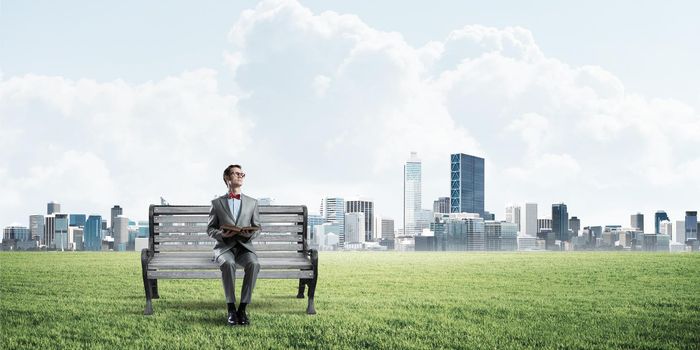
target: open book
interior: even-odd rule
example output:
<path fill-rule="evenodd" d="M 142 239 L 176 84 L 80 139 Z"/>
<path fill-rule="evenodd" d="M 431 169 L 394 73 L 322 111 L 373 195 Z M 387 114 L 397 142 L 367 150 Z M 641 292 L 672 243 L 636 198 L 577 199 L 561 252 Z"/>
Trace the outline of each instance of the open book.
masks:
<path fill-rule="evenodd" d="M 256 231 L 260 230 L 260 228 L 251 226 L 245 227 L 240 227 L 233 225 L 229 225 L 225 224 L 220 226 L 221 231 L 222 230 L 226 230 L 234 232 L 234 235 L 228 238 L 239 236 L 245 237 L 247 238 L 252 236 Z"/>

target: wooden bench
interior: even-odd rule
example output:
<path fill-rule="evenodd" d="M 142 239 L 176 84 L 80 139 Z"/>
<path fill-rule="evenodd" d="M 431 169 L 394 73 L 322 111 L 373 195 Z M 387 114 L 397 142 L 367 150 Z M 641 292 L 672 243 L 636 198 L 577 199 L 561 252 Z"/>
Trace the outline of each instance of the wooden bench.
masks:
<path fill-rule="evenodd" d="M 145 315 L 153 314 L 152 299 L 159 299 L 158 279 L 221 279 L 221 272 L 217 264 L 213 259 L 213 247 L 216 241 L 207 235 L 207 228 L 210 206 L 195 206 L 151 205 L 149 209 L 149 248 L 142 250 L 141 258 L 143 279 L 146 298 Z M 259 206 L 260 218 L 262 229 L 260 234 L 254 241 L 257 255 L 261 266 L 258 278 L 291 279 L 299 279 L 297 298 L 304 298 L 304 287 L 308 285 L 308 295 L 307 314 L 315 314 L 314 297 L 318 274 L 318 252 L 314 249 L 309 249 L 307 243 L 307 225 L 308 215 L 306 206 Z M 239 265 L 235 275 L 240 282 L 244 274 L 243 270 Z"/>

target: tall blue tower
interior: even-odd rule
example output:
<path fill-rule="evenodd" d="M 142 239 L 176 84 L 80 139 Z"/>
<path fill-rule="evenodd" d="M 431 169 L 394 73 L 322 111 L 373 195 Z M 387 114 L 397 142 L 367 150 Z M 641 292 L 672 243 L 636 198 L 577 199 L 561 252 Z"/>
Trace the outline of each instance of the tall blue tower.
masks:
<path fill-rule="evenodd" d="M 552 230 L 557 240 L 564 241 L 569 241 L 569 229 L 568 225 L 569 221 L 567 206 L 563 202 L 558 204 L 552 204 Z"/>
<path fill-rule="evenodd" d="M 478 213 L 483 219 L 485 214 L 484 206 L 485 207 L 484 173 L 485 169 L 484 160 L 485 159 L 461 153 L 451 155 L 450 196 L 450 213 L 466 212 L 471 213 Z"/>

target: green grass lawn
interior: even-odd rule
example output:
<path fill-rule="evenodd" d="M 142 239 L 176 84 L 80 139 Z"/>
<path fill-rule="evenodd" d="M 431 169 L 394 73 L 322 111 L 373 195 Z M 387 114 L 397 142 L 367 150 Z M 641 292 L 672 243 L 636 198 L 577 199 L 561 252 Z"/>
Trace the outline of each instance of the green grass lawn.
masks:
<path fill-rule="evenodd" d="M 359 252 L 321 253 L 315 316 L 305 315 L 306 300 L 295 299 L 297 282 L 292 280 L 258 280 L 248 312 L 253 326 L 232 328 L 225 325 L 226 308 L 220 280 L 164 280 L 159 282 L 160 299 L 154 301 L 154 316 L 143 316 L 144 296 L 138 253 L 58 253 L 54 252 L 14 253 L 0 253 L 0 349 L 75 347 L 104 348 L 294 348 L 531 348 L 625 348 L 648 349 L 700 347 L 700 254 L 604 253 L 436 253 Z"/>

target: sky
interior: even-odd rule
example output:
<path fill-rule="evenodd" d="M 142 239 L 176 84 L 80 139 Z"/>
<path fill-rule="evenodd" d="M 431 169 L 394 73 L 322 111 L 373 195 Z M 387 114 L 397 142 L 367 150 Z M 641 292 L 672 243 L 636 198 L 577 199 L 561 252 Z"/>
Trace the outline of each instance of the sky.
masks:
<path fill-rule="evenodd" d="M 511 203 L 538 202 L 540 218 L 551 214 L 551 203 L 564 202 L 583 225 L 629 224 L 631 214 L 643 212 L 648 232 L 656 210 L 665 209 L 673 220 L 682 220 L 685 210 L 700 210 L 700 46 L 697 2 L 593 1 L 577 4 L 555 2 L 395 1 L 234 1 L 166 2 L 0 1 L 0 7 L 0 225 L 27 224 L 29 214 L 45 213 L 47 201 L 60 202 L 64 212 L 109 215 L 109 208 L 118 203 L 130 219 L 146 219 L 148 205 L 164 197 L 172 204 L 205 204 L 226 190 L 220 176 L 227 164 L 240 163 L 248 175 L 243 191 L 255 197 L 273 197 L 278 204 L 304 204 L 317 213 L 322 196 L 374 199 L 378 215 L 394 218 L 398 228 L 402 219 L 402 166 L 413 150 L 423 162 L 423 208 L 431 208 L 433 199 L 449 195 L 449 154 L 462 152 L 486 158 L 486 208 L 503 220 L 505 207 Z"/>

